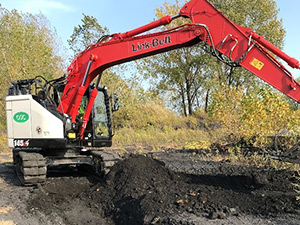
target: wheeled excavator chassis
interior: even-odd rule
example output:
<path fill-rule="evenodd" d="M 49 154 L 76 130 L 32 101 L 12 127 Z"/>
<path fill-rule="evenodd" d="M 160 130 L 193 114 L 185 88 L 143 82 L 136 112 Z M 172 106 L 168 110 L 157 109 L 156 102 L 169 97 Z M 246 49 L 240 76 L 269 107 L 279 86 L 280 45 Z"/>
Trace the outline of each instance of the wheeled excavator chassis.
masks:
<path fill-rule="evenodd" d="M 27 186 L 35 185 L 46 182 L 47 172 L 47 168 L 56 166 L 60 166 L 65 165 L 74 166 L 87 165 L 91 167 L 98 176 L 103 176 L 109 172 L 111 167 L 117 162 L 118 162 L 120 158 L 117 154 L 110 151 L 99 150 L 87 151 L 79 154 L 77 151 L 70 150 L 63 153 L 57 154 L 53 154 L 45 155 L 45 152 L 34 149 L 19 149 L 15 148 L 13 151 L 13 160 L 15 168 L 16 173 L 22 185 Z"/>

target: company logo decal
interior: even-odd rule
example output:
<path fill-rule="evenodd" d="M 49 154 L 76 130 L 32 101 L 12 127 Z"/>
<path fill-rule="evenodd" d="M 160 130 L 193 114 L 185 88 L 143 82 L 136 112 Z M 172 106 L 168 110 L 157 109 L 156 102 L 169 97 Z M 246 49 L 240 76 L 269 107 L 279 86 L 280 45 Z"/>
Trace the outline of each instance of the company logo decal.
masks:
<path fill-rule="evenodd" d="M 13 118 L 17 123 L 24 123 L 29 120 L 29 115 L 27 113 L 23 112 L 19 112 L 15 114 Z"/>
<path fill-rule="evenodd" d="M 171 36 L 166 36 L 163 38 L 155 38 L 150 41 L 151 42 L 145 41 L 144 43 L 140 43 L 132 44 L 132 51 L 135 52 L 148 49 L 155 48 L 161 46 L 162 46 L 173 43 L 172 42 L 171 40 Z"/>

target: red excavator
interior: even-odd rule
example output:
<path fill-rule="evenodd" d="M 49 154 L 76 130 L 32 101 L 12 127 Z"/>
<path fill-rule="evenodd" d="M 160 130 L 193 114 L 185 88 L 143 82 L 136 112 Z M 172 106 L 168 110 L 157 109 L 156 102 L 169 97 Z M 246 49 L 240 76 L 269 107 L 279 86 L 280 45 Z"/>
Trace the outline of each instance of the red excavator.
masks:
<path fill-rule="evenodd" d="M 117 98 L 113 98 L 108 95 L 106 88 L 100 86 L 101 75 L 104 70 L 115 65 L 180 48 L 192 46 L 201 42 L 211 54 L 221 61 L 233 67 L 243 67 L 298 102 L 300 101 L 300 87 L 291 74 L 274 56 L 275 55 L 286 62 L 290 67 L 300 69 L 300 63 L 277 48 L 252 30 L 235 24 L 227 18 L 211 4 L 206 0 L 190 0 L 180 11 L 177 15 L 167 16 L 143 26 L 125 33 L 118 33 L 102 37 L 98 42 L 89 46 L 74 58 L 68 69 L 68 75 L 61 78 L 48 81 L 39 76 L 33 79 L 21 80 L 12 83 L 6 101 L 7 127 L 9 147 L 13 148 L 13 159 L 18 176 L 24 185 L 38 184 L 46 180 L 47 167 L 61 165 L 92 165 L 96 172 L 101 175 L 117 160 L 117 156 L 112 153 L 103 151 L 100 147 L 110 147 L 112 143 L 113 132 L 111 119 L 112 113 L 118 109 Z M 164 31 L 146 34 L 142 33 L 170 23 L 180 17 L 191 19 L 189 23 Z"/>

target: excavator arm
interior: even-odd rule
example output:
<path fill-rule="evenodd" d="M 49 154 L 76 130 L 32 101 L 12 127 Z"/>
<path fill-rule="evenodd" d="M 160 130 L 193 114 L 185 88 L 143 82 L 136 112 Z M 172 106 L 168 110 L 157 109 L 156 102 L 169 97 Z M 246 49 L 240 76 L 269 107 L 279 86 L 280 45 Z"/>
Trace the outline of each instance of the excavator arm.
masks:
<path fill-rule="evenodd" d="M 98 76 L 95 88 L 92 92 L 79 129 L 79 136 L 82 136 L 89 118 L 96 96 L 102 72 L 109 67 L 134 60 L 180 48 L 194 45 L 200 42 L 203 42 L 210 47 L 210 52 L 220 60 L 231 66 L 241 66 L 256 75 L 296 101 L 300 102 L 300 85 L 296 83 L 291 74 L 273 55 L 277 56 L 288 63 L 291 67 L 300 69 L 300 63 L 295 59 L 290 57 L 250 29 L 239 26 L 235 24 L 227 18 L 211 4 L 206 0 L 192 0 L 183 6 L 178 15 L 170 16 L 166 16 L 158 20 L 129 32 L 110 35 L 103 38 L 97 43 L 91 45 L 85 50 L 75 57 L 68 69 L 69 75 L 67 81 L 58 110 L 71 116 L 73 123 L 76 123 L 76 118 L 82 97 L 92 81 Z M 141 34 L 154 28 L 169 24 L 174 20 L 180 17 L 189 18 L 192 22 L 169 30 L 143 35 Z"/>

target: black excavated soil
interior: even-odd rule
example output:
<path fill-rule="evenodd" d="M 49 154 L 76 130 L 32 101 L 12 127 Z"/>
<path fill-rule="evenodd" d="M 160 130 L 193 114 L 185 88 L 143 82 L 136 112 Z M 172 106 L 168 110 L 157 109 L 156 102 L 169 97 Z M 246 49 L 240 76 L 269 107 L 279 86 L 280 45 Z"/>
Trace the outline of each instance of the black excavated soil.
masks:
<path fill-rule="evenodd" d="M 115 165 L 110 172 L 104 179 L 96 180 L 91 177 L 66 177 L 49 179 L 46 183 L 33 191 L 32 197 L 27 204 L 28 211 L 34 214 L 42 213 L 49 214 L 55 213 L 63 218 L 65 224 L 126 224 L 130 225 L 141 224 L 183 224 L 174 218 L 180 215 L 192 215 L 199 218 L 221 219 L 243 215 L 261 216 L 268 218 L 289 214 L 299 215 L 300 205 L 295 188 L 300 184 L 296 172 L 230 166 L 223 162 L 206 162 L 198 160 L 193 160 L 193 156 L 183 154 L 173 155 L 176 166 L 184 168 L 185 173 L 172 171 L 169 158 L 158 160 L 139 155 L 133 155 Z M 190 168 L 191 174 L 188 174 Z M 187 160 L 183 160 L 186 156 Z"/>

